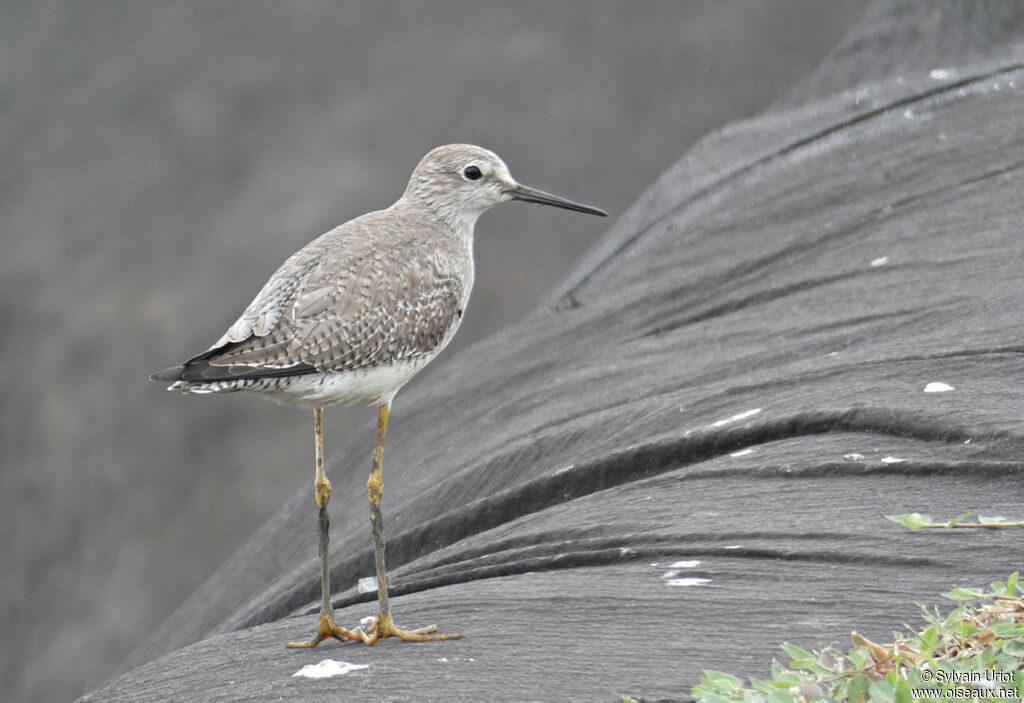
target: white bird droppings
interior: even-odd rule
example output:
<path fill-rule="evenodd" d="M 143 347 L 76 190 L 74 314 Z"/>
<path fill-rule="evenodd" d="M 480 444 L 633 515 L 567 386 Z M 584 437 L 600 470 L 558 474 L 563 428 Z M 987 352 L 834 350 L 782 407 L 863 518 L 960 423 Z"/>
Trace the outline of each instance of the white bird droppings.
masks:
<path fill-rule="evenodd" d="M 732 453 L 728 456 L 735 458 L 745 456 L 754 453 L 753 448 L 745 448 Z"/>
<path fill-rule="evenodd" d="M 682 560 L 674 563 L 669 566 L 669 568 L 693 568 L 697 566 L 701 563 L 699 560 Z"/>
<path fill-rule="evenodd" d="M 901 463 L 906 460 L 892 456 L 887 456 L 880 459 L 881 463 L 886 464 Z"/>
<path fill-rule="evenodd" d="M 758 414 L 763 411 L 760 407 L 754 409 L 742 412 L 728 418 L 716 421 L 710 426 L 714 427 L 719 427 L 739 421 Z"/>
<path fill-rule="evenodd" d="M 694 568 L 701 564 L 700 560 L 693 559 L 677 560 L 668 566 L 668 570 L 661 575 L 661 579 L 669 586 L 689 586 L 702 585 L 711 581 L 709 578 L 693 577 L 687 577 L 679 578 L 680 569 Z M 657 564 L 652 564 L 652 566 L 657 566 Z"/>
<path fill-rule="evenodd" d="M 886 265 L 889 261 L 889 256 L 882 256 L 872 260 L 869 265 L 874 268 L 880 267 Z"/>
<path fill-rule="evenodd" d="M 951 77 L 953 72 L 948 69 L 938 68 L 930 71 L 929 77 L 934 80 L 945 80 Z"/>
<path fill-rule="evenodd" d="M 326 659 L 316 664 L 307 665 L 292 675 L 294 677 L 321 678 L 328 678 L 341 675 L 345 675 L 351 672 L 369 668 L 369 664 L 357 664 L 329 659 Z"/>
<path fill-rule="evenodd" d="M 712 579 L 695 577 L 691 577 L 687 578 L 679 578 L 668 580 L 666 585 L 673 586 L 697 586 L 704 585 L 711 582 Z"/>
<path fill-rule="evenodd" d="M 360 578 L 357 585 L 357 590 L 360 594 L 365 593 L 371 593 L 376 591 L 378 587 L 378 583 L 377 579 L 375 576 L 369 577 Z"/>
<path fill-rule="evenodd" d="M 926 393 L 942 393 L 955 390 L 956 389 L 952 386 L 942 382 L 930 382 L 925 386 L 924 391 Z"/>

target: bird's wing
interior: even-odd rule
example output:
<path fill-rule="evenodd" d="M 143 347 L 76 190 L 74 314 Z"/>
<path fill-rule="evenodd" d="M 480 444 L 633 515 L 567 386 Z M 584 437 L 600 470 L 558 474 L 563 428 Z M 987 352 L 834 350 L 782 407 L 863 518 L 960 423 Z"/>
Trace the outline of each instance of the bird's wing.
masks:
<path fill-rule="evenodd" d="M 437 248 L 423 247 L 422 238 L 403 233 L 401 239 L 384 243 L 374 238 L 352 238 L 335 231 L 315 241 L 285 262 L 222 338 L 206 352 L 186 362 L 180 380 L 200 383 L 222 380 L 299 375 L 327 371 L 350 371 L 434 354 L 462 313 L 464 279 L 456 274 L 456 263 L 442 241 Z M 409 246 L 431 253 L 420 257 L 406 256 Z"/>

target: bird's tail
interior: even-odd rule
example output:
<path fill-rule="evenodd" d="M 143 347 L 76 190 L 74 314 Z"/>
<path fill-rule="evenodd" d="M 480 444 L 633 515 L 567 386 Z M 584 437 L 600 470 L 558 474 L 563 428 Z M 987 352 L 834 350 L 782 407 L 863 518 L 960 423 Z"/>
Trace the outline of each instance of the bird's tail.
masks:
<path fill-rule="evenodd" d="M 159 382 L 166 382 L 171 383 L 183 380 L 184 367 L 181 365 L 165 369 L 152 374 L 149 378 L 150 381 Z"/>

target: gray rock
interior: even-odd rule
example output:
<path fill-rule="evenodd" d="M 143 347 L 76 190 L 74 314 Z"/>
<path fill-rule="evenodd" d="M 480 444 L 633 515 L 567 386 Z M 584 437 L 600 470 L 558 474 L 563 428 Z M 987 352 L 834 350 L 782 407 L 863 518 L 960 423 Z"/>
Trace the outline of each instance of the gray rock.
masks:
<path fill-rule="evenodd" d="M 617 221 L 540 310 L 465 350 L 400 399 L 385 460 L 395 618 L 403 625 L 437 624 L 466 638 L 437 644 L 340 645 L 289 653 L 283 643 L 313 631 L 318 586 L 309 488 L 294 498 L 149 638 L 130 661 L 137 666 L 82 700 L 205 700 L 617 700 L 620 695 L 684 700 L 704 668 L 765 676 L 781 642 L 846 644 L 851 629 L 882 640 L 953 584 L 985 584 L 1019 567 L 1016 535 L 1001 531 L 912 533 L 884 519 L 887 514 L 918 511 L 951 518 L 968 508 L 1018 516 L 1024 451 L 1016 389 L 1022 380 L 1020 188 L 1024 26 L 1012 12 L 963 13 L 950 3 L 880 2 L 806 85 L 758 118 L 728 126 L 691 149 Z M 374 609 L 354 583 L 373 571 L 362 483 L 372 439 L 367 428 L 330 460 L 334 535 L 334 581 L 353 585 L 338 595 L 339 621 L 354 623 Z M 325 657 L 370 665 L 340 678 L 308 681 L 291 674 Z M 947 393 L 924 392 L 935 381 L 953 386 Z"/>

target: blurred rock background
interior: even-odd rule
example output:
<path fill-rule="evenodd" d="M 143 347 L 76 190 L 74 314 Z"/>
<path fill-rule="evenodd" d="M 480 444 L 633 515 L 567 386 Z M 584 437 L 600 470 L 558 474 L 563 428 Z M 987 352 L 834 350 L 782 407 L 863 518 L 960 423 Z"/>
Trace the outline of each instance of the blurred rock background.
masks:
<path fill-rule="evenodd" d="M 523 182 L 620 213 L 699 136 L 762 110 L 812 71 L 864 9 L 864 1 L 548 2 L 483 3 L 467 0 L 414 2 L 64 2 L 0 4 L 0 356 L 4 392 L 0 420 L 0 669 L 6 701 L 67 701 L 108 678 L 132 648 L 288 497 L 311 483 L 312 463 L 308 413 L 242 397 L 181 398 L 145 381 L 149 373 L 203 350 L 222 333 L 285 256 L 335 224 L 394 201 L 419 157 L 436 145 L 460 140 L 494 148 Z M 535 207 L 508 204 L 485 216 L 477 229 L 477 286 L 461 332 L 440 361 L 531 309 L 584 249 L 597 240 L 606 222 Z M 373 414 L 357 407 L 327 412 L 329 450 Z M 311 510 L 310 557 L 316 556 Z M 429 368 L 413 383 L 431 383 Z M 401 424 L 401 395 L 393 419 Z"/>

